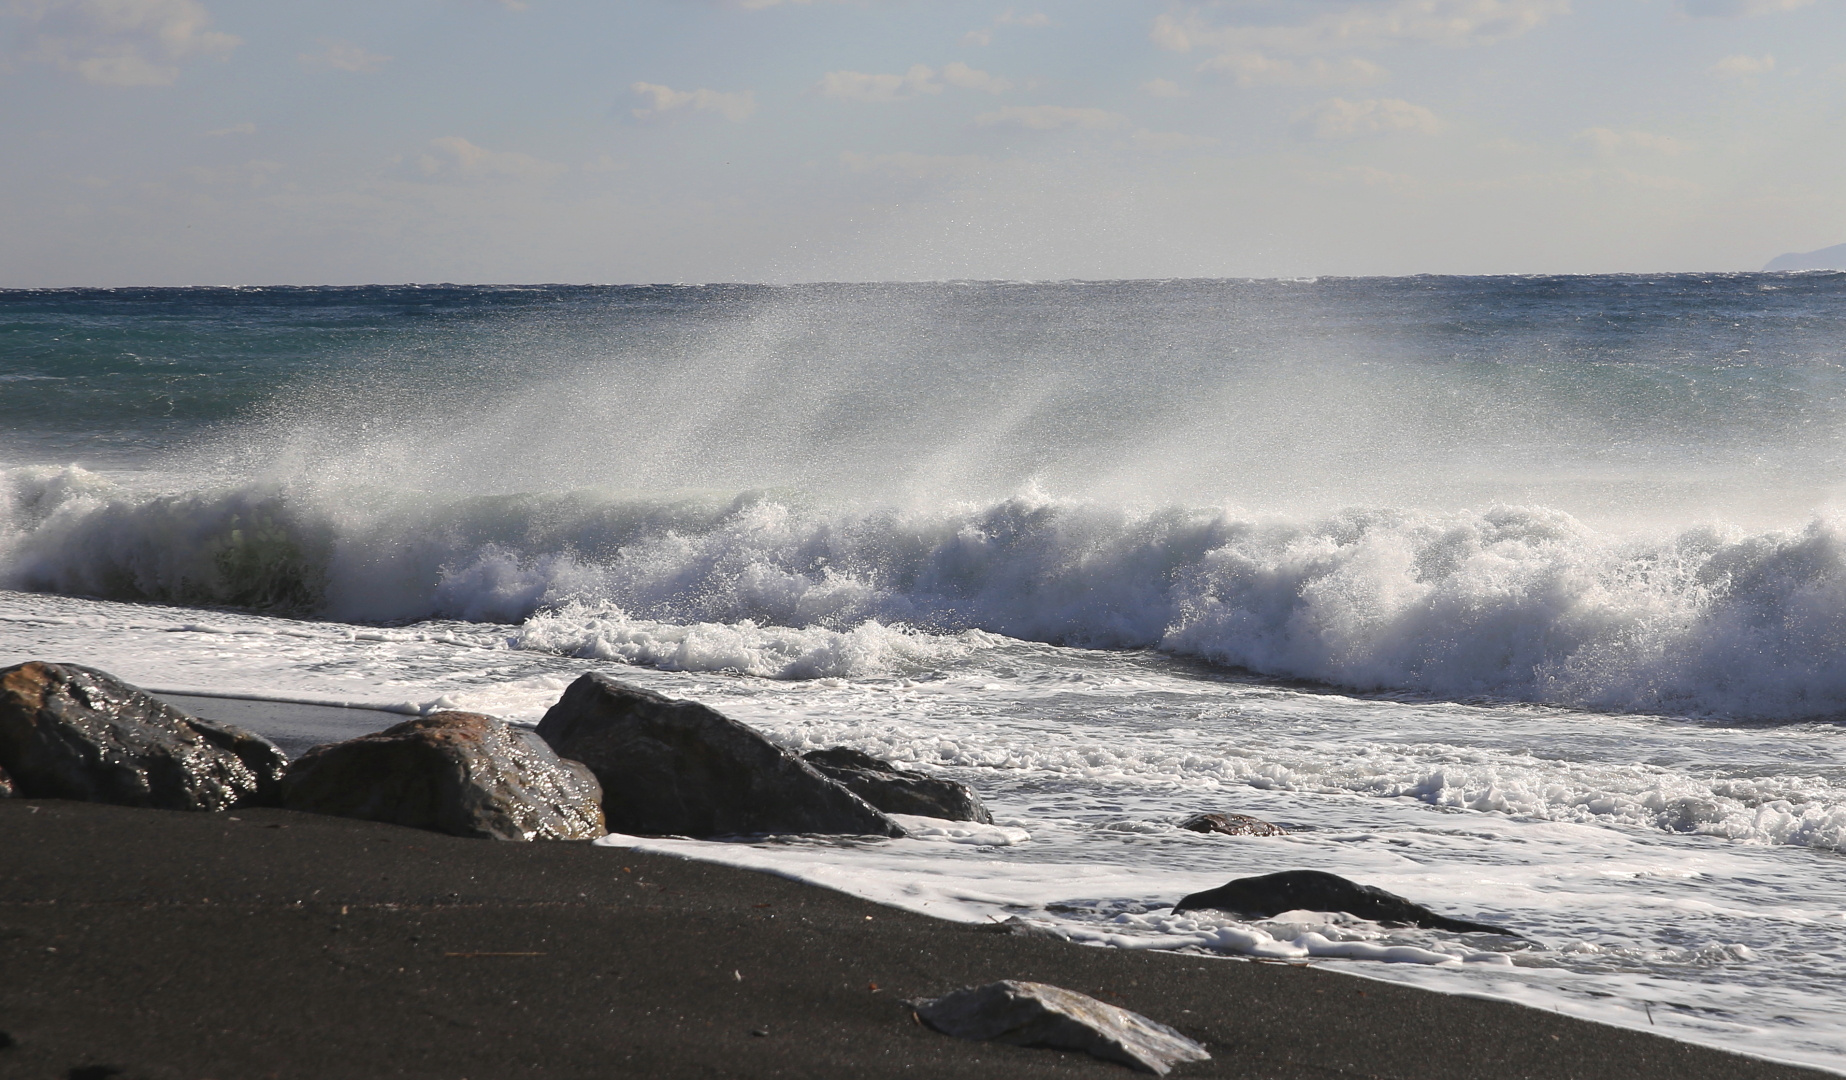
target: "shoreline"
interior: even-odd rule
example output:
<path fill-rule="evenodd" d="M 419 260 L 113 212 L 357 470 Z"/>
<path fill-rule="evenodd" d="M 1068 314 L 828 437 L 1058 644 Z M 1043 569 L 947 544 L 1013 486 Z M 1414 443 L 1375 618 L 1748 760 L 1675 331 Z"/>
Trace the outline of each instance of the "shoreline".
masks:
<path fill-rule="evenodd" d="M 498 844 L 367 822 L 270 810 L 185 814 L 52 800 L 0 800 L 0 955 L 0 1027 L 14 1043 L 0 1051 L 0 1078 L 62 1077 L 81 1067 L 114 1066 L 124 1080 L 242 1076 L 308 1077 L 843 1076 L 1128 1076 L 1126 1069 L 1079 1055 L 955 1040 L 918 1026 L 900 1002 L 1006 977 L 1049 982 L 1131 1008 L 1206 1043 L 1215 1059 L 1175 1069 L 1173 1076 L 1448 1078 L 1498 1077 L 1746 1080 L 1836 1076 L 1483 997 L 1415 988 L 1310 966 L 1095 948 L 932 918 L 771 874 L 713 863 L 575 843 Z"/>

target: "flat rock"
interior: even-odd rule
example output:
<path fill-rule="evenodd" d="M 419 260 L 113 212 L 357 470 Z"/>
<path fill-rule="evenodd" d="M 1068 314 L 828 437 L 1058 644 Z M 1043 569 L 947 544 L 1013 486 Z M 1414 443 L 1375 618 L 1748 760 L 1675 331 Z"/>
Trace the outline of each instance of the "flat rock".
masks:
<path fill-rule="evenodd" d="M 1254 817 L 1240 814 L 1200 813 L 1181 821 L 1177 827 L 1199 833 L 1215 833 L 1233 836 L 1274 836 L 1287 835 L 1287 831 L 1281 827 Z"/>
<path fill-rule="evenodd" d="M 1445 917 L 1402 897 L 1325 872 L 1303 870 L 1237 879 L 1218 888 L 1185 896 L 1174 908 L 1175 914 L 1192 910 L 1215 910 L 1245 918 L 1267 918 L 1292 910 L 1341 912 L 1384 924 L 1408 925 L 1459 932 L 1483 932 L 1518 937 L 1517 933 L 1503 928 Z"/>
<path fill-rule="evenodd" d="M 1210 1055 L 1203 1046 L 1172 1029 L 1140 1015 L 1075 992 L 1042 983 L 1008 980 L 962 990 L 938 998 L 909 1002 L 919 1018 L 935 1030 L 965 1039 L 995 1041 L 1015 1045 L 1080 1051 L 1142 1071 L 1165 1075 L 1175 1063 L 1210 1060 Z"/>
<path fill-rule="evenodd" d="M 878 810 L 888 814 L 906 814 L 951 820 L 962 820 L 991 824 L 992 816 L 973 790 L 966 785 L 917 771 L 901 769 L 873 756 L 844 746 L 804 753 L 801 758 L 823 775 L 844 786 Z"/>
<path fill-rule="evenodd" d="M 273 804 L 286 759 L 274 745 L 251 732 L 193 717 L 99 670 L 77 665 L 31 661 L 0 671 L 0 765 L 20 796 L 71 799 L 170 810 L 221 810 L 237 804 Z"/>
<path fill-rule="evenodd" d="M 793 833 L 904 836 L 902 829 L 868 803 L 752 729 L 697 702 L 672 699 L 593 672 L 578 678 L 545 716 L 536 730 L 560 755 L 584 762 L 602 784 L 604 809 L 610 829 L 626 833 L 696 837 L 773 833 Z"/>
<path fill-rule="evenodd" d="M 310 749 L 290 768 L 282 783 L 282 804 L 286 809 L 387 822 L 464 836 L 514 841 L 592 839 L 605 835 L 600 787 L 592 773 L 578 762 L 562 760 L 533 730 L 473 712 L 441 712 L 396 725 L 384 731 Z"/>

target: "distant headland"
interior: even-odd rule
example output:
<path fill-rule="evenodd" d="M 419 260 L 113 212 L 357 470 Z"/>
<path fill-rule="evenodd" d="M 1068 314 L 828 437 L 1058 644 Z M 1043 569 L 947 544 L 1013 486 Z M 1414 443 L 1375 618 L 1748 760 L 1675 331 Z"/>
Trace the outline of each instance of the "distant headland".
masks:
<path fill-rule="evenodd" d="M 1774 258 L 1763 267 L 1764 272 L 1815 270 L 1846 270 L 1846 243 L 1804 253 L 1787 253 Z"/>

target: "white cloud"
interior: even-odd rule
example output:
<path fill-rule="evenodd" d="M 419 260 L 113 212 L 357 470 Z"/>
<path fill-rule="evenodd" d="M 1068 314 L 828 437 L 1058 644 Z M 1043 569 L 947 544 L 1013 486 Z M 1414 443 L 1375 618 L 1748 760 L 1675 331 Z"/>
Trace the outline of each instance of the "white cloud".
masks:
<path fill-rule="evenodd" d="M 1129 137 L 1136 146 L 1155 151 L 1175 151 L 1205 148 L 1216 145 L 1220 141 L 1215 138 L 1178 132 L 1155 132 L 1144 128 L 1135 132 Z"/>
<path fill-rule="evenodd" d="M 1399 99 L 1369 99 L 1355 102 L 1336 97 L 1311 108 L 1302 118 L 1315 136 L 1322 139 L 1347 138 L 1370 134 L 1396 133 L 1435 134 L 1441 129 L 1440 121 L 1431 110 Z"/>
<path fill-rule="evenodd" d="M 1209 50 L 1227 54 L 1243 52 L 1279 52 L 1300 54 L 1378 48 L 1401 43 L 1423 43 L 1456 46 L 1487 44 L 1521 35 L 1570 10 L 1569 0 L 1394 0 L 1388 3 L 1358 3 L 1299 22 L 1276 25 L 1212 25 L 1202 16 L 1202 4 L 1184 15 L 1164 14 L 1157 17 L 1150 35 L 1156 44 L 1172 51 Z"/>
<path fill-rule="evenodd" d="M 753 91 L 721 92 L 705 89 L 686 91 L 675 90 L 663 85 L 636 81 L 631 87 L 634 93 L 651 99 L 652 103 L 648 106 L 631 110 L 637 119 L 687 109 L 698 111 L 716 112 L 733 122 L 742 122 L 757 110 Z"/>
<path fill-rule="evenodd" d="M 195 167 L 188 170 L 189 174 L 198 184 L 244 186 L 255 188 L 263 186 L 276 174 L 283 170 L 283 166 L 278 162 L 266 160 L 252 160 L 241 165 L 222 168 Z"/>
<path fill-rule="evenodd" d="M 823 96 L 844 100 L 867 102 L 885 102 L 906 99 L 922 94 L 940 94 L 944 88 L 933 69 L 923 64 L 915 64 L 904 74 L 876 74 L 844 70 L 829 72 L 820 80 L 819 89 Z"/>
<path fill-rule="evenodd" d="M 1261 84 L 1303 86 L 1359 85 L 1379 81 L 1389 73 L 1378 65 L 1358 57 L 1347 57 L 1332 61 L 1318 57 L 1303 61 L 1251 52 L 1222 54 L 1200 65 L 1201 70 L 1218 70 L 1233 74 L 1239 85 L 1248 86 Z"/>
<path fill-rule="evenodd" d="M 1142 92 L 1152 97 L 1165 98 L 1179 98 L 1188 96 L 1188 92 L 1176 82 L 1170 80 L 1157 78 L 1142 84 L 1140 88 Z"/>
<path fill-rule="evenodd" d="M 915 64 L 904 74 L 876 74 L 841 70 L 827 73 L 817 86 L 823 96 L 844 100 L 867 102 L 886 102 L 909 99 L 924 94 L 939 94 L 948 86 L 999 94 L 1014 88 L 1010 81 L 960 62 L 952 62 L 939 73 L 927 65 Z"/>
<path fill-rule="evenodd" d="M 516 152 L 500 152 L 488 150 L 460 137 L 449 136 L 431 140 L 426 151 L 418 156 L 418 168 L 423 175 L 432 179 L 489 178 L 540 180 L 554 177 L 565 170 L 565 166 Z"/>
<path fill-rule="evenodd" d="M 1575 138 L 1589 144 L 1601 153 L 1610 154 L 1625 150 L 1638 150 L 1678 157 L 1690 149 L 1690 145 L 1673 137 L 1639 131 L 1618 131 L 1605 127 L 1595 127 L 1577 133 Z"/>
<path fill-rule="evenodd" d="M 339 39 L 322 39 L 318 41 L 322 48 L 317 52 L 300 54 L 298 58 L 302 66 L 310 68 L 329 68 L 353 72 L 375 71 L 391 60 L 390 56 L 372 52 L 354 43 Z"/>
<path fill-rule="evenodd" d="M 998 27 L 1008 26 L 1032 29 L 1047 27 L 1052 24 L 1051 18 L 1043 12 L 1020 13 L 1013 9 L 1008 9 L 999 16 L 987 27 L 970 31 L 962 36 L 962 44 L 968 46 L 983 47 L 991 45 Z"/>
<path fill-rule="evenodd" d="M 209 130 L 203 133 L 210 137 L 219 137 L 235 135 L 245 135 L 254 134 L 257 129 L 253 122 L 244 122 L 221 128 Z"/>
<path fill-rule="evenodd" d="M 224 57 L 242 43 L 240 38 L 210 29 L 211 15 L 195 0 L 2 0 L 0 11 L 33 24 L 27 35 L 27 58 L 76 73 L 88 82 L 118 86 L 170 85 L 178 78 L 181 64 L 198 57 Z"/>
<path fill-rule="evenodd" d="M 1682 0 L 1680 7 L 1685 14 L 1694 17 L 1719 18 L 1752 17 L 1787 12 L 1810 6 L 1815 0 Z"/>
<path fill-rule="evenodd" d="M 977 116 L 974 123 L 983 127 L 1014 125 L 1035 130 L 1051 130 L 1069 127 L 1092 129 L 1106 129 L 1120 126 L 1127 121 L 1123 115 L 1099 109 L 1042 105 L 1038 106 L 1009 106 Z"/>
<path fill-rule="evenodd" d="M 1777 67 L 1774 55 L 1753 56 L 1738 54 L 1724 57 L 1717 61 L 1709 71 L 1713 74 L 1727 78 L 1748 78 L 1772 72 Z"/>

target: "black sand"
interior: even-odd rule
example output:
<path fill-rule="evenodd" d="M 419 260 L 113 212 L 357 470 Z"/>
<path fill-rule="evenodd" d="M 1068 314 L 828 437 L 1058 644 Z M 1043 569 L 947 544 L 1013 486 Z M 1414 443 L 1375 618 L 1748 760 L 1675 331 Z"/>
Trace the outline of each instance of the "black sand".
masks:
<path fill-rule="evenodd" d="M 1741 1080 L 1825 1076 L 1511 1005 L 1397 987 L 1310 968 L 1102 950 L 940 922 L 758 873 L 574 844 L 502 844 L 274 810 L 188 815 L 54 801 L 0 801 L 0 1026 L 13 1044 L 0 1050 L 0 1077 L 186 1080 L 406 1077 L 470 1078 L 659 1076 L 944 1077 L 1131 1076 L 1125 1068 L 1072 1054 L 956 1041 L 916 1025 L 901 999 L 1009 977 L 1050 982 L 1138 1010 L 1207 1043 L 1216 1060 L 1176 1069 L 1174 1076 Z"/>

